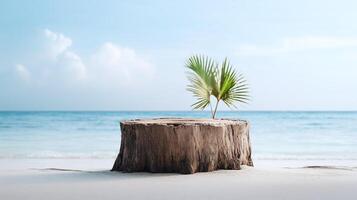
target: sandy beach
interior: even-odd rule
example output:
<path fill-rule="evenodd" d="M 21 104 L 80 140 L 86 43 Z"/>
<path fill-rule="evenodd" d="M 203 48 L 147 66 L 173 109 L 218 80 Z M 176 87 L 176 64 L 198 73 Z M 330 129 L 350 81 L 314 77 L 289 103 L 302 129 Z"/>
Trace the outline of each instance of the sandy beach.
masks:
<path fill-rule="evenodd" d="M 1 0 L 0 8 L 0 200 L 357 200 L 357 23 L 357 0 L 239 1 L 229 0 L 216 1 L 192 0 L 171 1 L 65 0 L 30 1 L 18 0 Z"/>
<path fill-rule="evenodd" d="M 37 159 L 28 160 L 4 159 L 0 161 L 0 199 L 115 199 L 208 199 L 356 199 L 357 167 L 329 166 L 321 167 L 313 166 L 306 168 L 289 163 L 278 168 L 277 163 L 266 161 L 256 161 L 256 167 L 245 167 L 241 170 L 223 170 L 206 173 L 198 173 L 191 175 L 109 172 L 113 160 L 109 159 L 85 160 L 79 159 L 67 160 L 51 159 L 53 160 Z"/>

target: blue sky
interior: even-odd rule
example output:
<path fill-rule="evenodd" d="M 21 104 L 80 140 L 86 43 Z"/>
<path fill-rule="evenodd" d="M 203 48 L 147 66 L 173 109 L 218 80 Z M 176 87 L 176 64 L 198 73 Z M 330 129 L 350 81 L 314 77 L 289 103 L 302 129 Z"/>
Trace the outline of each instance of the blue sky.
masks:
<path fill-rule="evenodd" d="M 85 1 L 1 1 L 0 9 L 0 110 L 190 110 L 190 104 L 195 100 L 185 89 L 187 84 L 184 65 L 186 59 L 193 54 L 204 54 L 212 57 L 219 61 L 227 57 L 248 80 L 251 88 L 252 101 L 247 105 L 238 105 L 239 109 L 246 110 L 357 110 L 357 22 L 356 1 L 350 0 L 329 1 L 315 0 L 285 1 L 281 0 L 259 1 L 238 0 L 233 1 Z"/>

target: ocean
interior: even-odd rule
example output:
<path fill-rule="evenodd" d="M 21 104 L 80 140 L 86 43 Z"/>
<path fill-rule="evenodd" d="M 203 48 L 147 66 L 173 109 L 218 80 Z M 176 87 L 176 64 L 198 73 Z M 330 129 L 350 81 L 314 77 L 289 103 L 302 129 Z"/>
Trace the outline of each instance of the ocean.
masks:
<path fill-rule="evenodd" d="M 120 142 L 120 130 L 119 121 L 126 119 L 172 117 L 181 117 L 204 118 L 210 117 L 208 112 L 175 112 L 171 111 L 159 112 L 104 112 L 0 112 L 0 159 L 110 159 L 115 158 L 119 150 Z M 244 119 L 250 122 L 251 129 L 250 133 L 254 160 L 329 160 L 352 161 L 357 160 L 357 112 L 218 112 L 218 118 Z"/>

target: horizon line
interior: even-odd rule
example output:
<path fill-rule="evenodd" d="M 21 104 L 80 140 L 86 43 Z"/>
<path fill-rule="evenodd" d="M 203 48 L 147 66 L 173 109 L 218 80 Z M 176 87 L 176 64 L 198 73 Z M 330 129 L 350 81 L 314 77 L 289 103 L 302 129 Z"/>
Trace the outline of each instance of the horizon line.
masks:
<path fill-rule="evenodd" d="M 208 110 L 0 110 L 0 112 L 211 112 Z M 221 110 L 217 112 L 357 112 L 357 110 Z"/>

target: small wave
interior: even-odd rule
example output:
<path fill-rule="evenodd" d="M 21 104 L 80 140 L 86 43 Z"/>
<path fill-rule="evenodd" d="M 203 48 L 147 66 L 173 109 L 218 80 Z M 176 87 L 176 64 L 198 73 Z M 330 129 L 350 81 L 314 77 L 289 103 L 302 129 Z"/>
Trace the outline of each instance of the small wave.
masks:
<path fill-rule="evenodd" d="M 2 129 L 13 128 L 15 126 L 7 125 L 0 125 L 0 129 Z"/>
<path fill-rule="evenodd" d="M 357 156 L 332 156 L 314 155 L 256 155 L 258 156 L 253 156 L 254 159 L 259 160 L 295 160 L 299 161 L 306 160 L 320 160 L 322 161 L 327 160 L 325 161 L 332 160 L 339 160 L 343 161 L 348 160 L 353 160 L 353 161 L 357 160 Z"/>
<path fill-rule="evenodd" d="M 38 152 L 40 153 L 24 154 L 18 154 L 0 155 L 0 159 L 112 159 L 116 158 L 117 155 L 114 153 L 101 153 L 103 152 L 95 153 L 89 153 L 91 154 L 83 153 L 69 153 L 49 152 Z"/>
<path fill-rule="evenodd" d="M 324 126 L 328 126 L 332 124 L 330 123 L 322 123 L 316 122 L 312 122 L 310 123 L 306 123 L 303 125 L 308 126 L 319 127 Z"/>
<path fill-rule="evenodd" d="M 117 155 L 117 152 L 104 152 L 82 153 L 73 153 L 53 152 L 47 151 L 45 152 L 39 152 L 28 154 L 14 154 L 0 155 L 0 159 L 115 159 Z M 346 161 L 357 161 L 357 155 L 353 156 L 341 156 L 311 155 L 263 155 L 253 155 L 253 160 L 260 160 L 267 161 L 265 160 L 278 161 L 312 161 L 316 160 L 325 161 L 335 160 Z"/>

